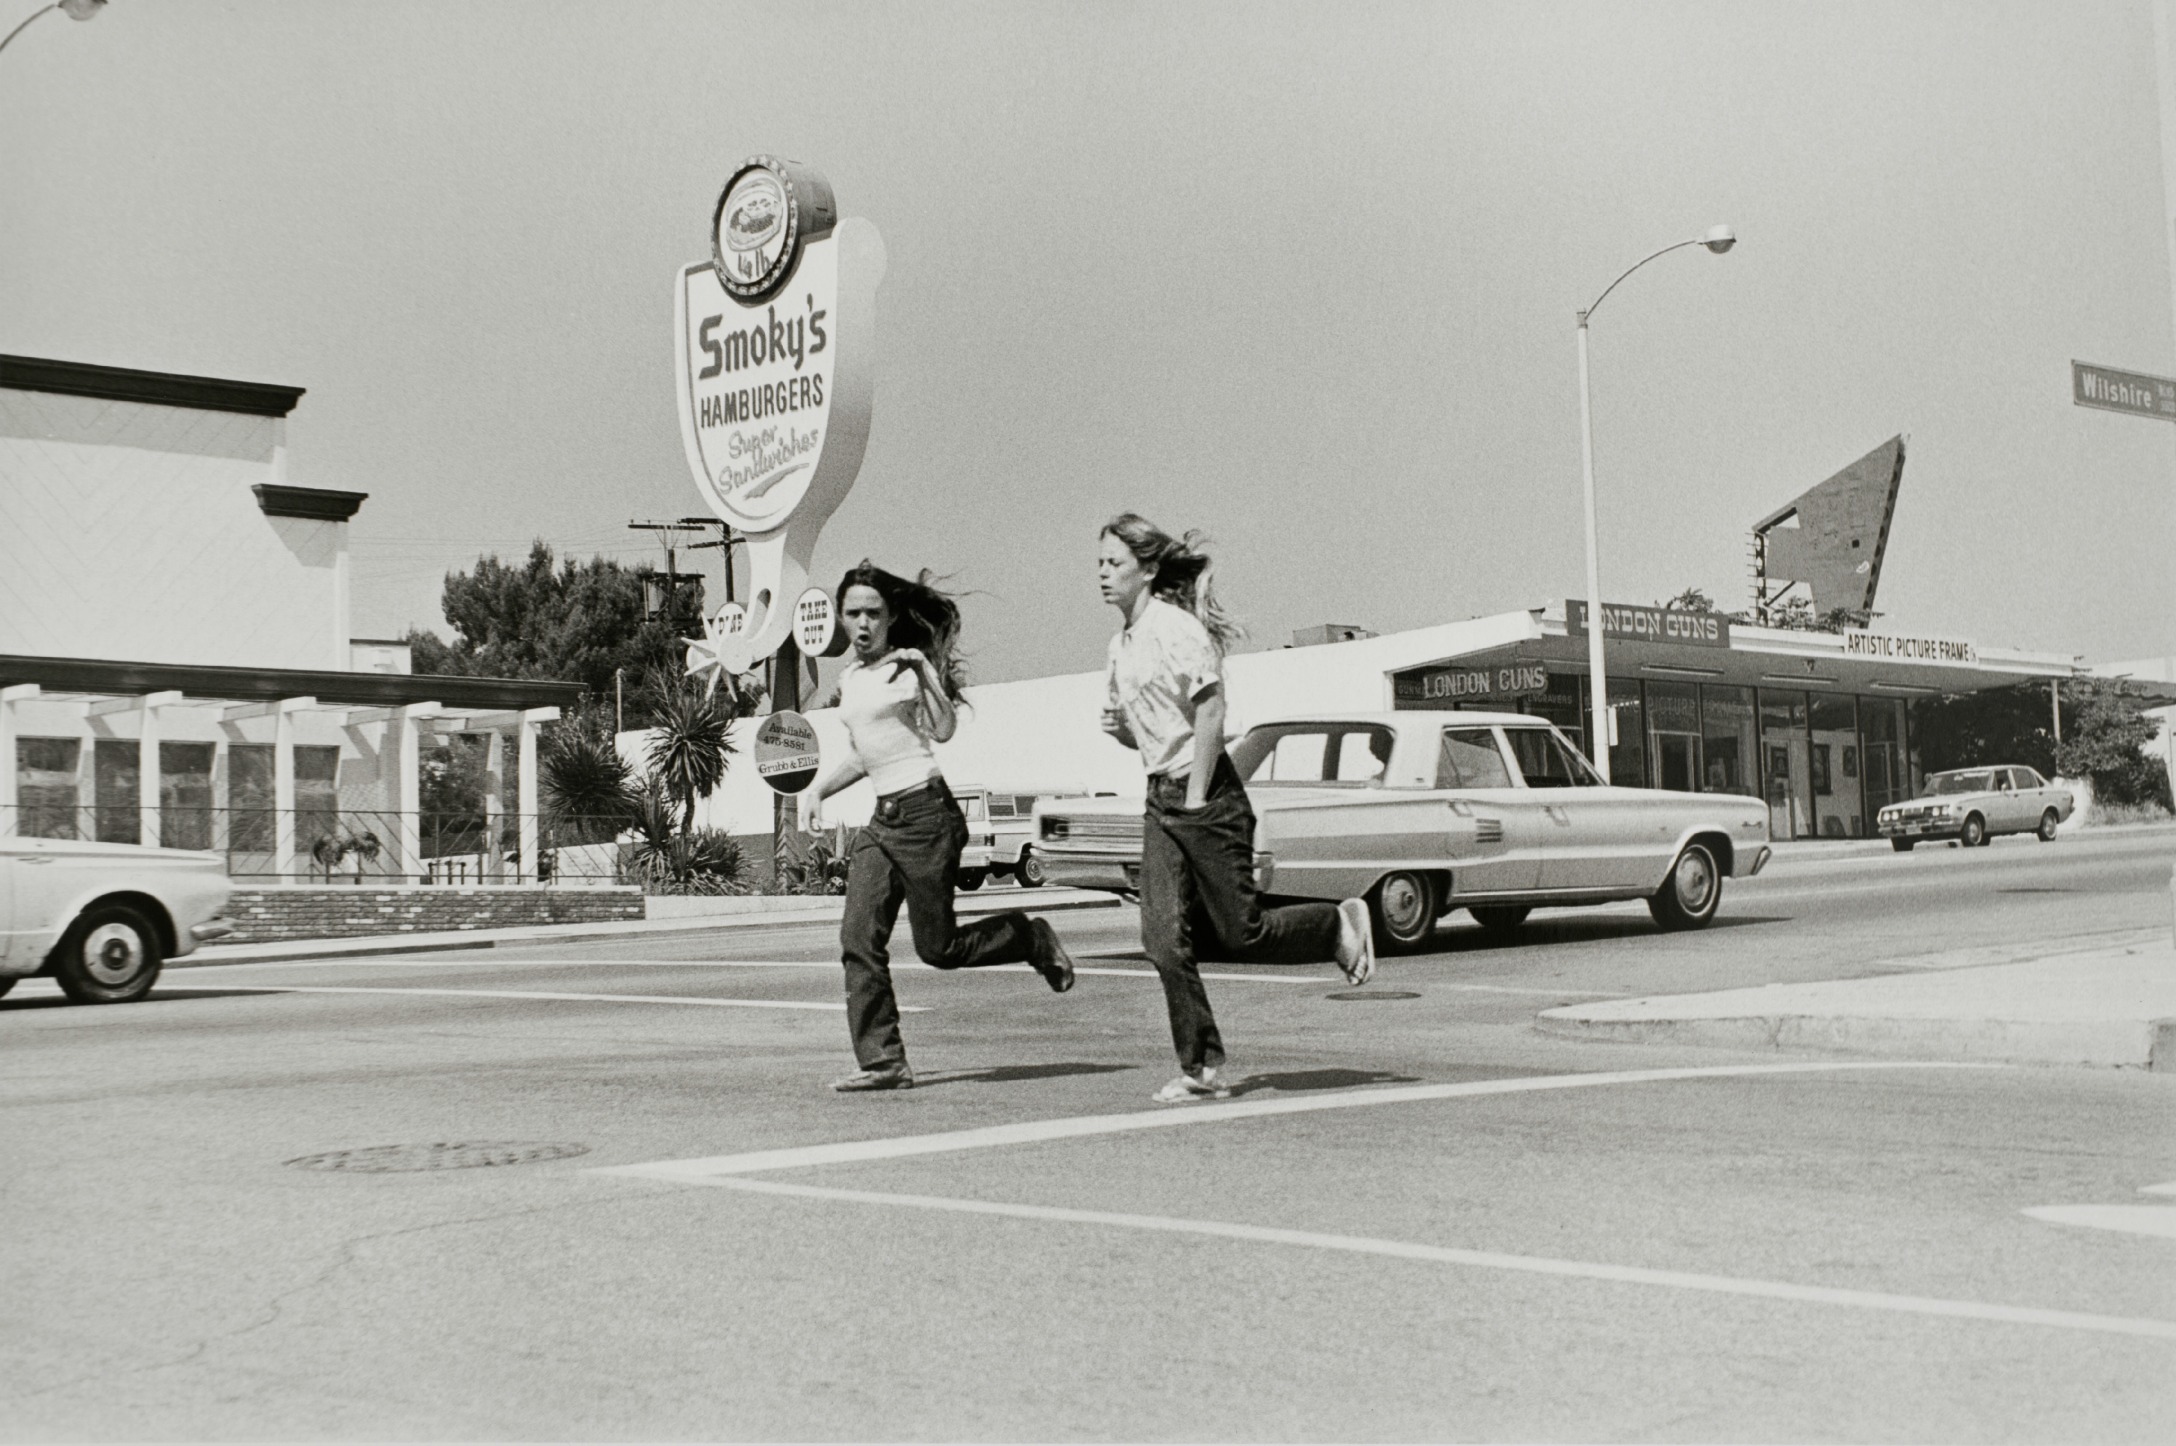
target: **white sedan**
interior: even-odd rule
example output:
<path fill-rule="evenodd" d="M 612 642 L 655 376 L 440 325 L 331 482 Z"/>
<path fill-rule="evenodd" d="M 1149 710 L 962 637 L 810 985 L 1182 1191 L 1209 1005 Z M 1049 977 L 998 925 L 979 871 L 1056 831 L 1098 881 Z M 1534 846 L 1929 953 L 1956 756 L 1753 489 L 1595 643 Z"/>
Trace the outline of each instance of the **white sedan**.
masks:
<path fill-rule="evenodd" d="M 124 844 L 0 836 L 0 994 L 5 994 L 19 977 L 49 973 L 77 1003 L 115 1003 L 139 999 L 151 990 L 166 959 L 191 953 L 198 945 L 234 932 L 220 916 L 233 889 L 217 854 Z"/>
<path fill-rule="evenodd" d="M 1270 899 L 1367 899 L 1381 948 L 1416 948 L 1428 941 L 1443 914 L 1462 906 L 1491 931 L 1515 929 L 1532 908 L 1642 899 L 1664 929 L 1702 928 L 1719 908 L 1724 877 L 1756 874 L 1769 860 L 1767 806 L 1757 798 L 1604 785 L 1576 747 L 1544 719 L 1515 714 L 1411 711 L 1320 715 L 1256 726 L 1229 749 L 1256 811 L 1256 884 Z M 1048 802 L 1037 807 L 1037 847 L 1052 883 L 1134 892 L 1139 886 L 1141 803 L 1101 798 Z"/>

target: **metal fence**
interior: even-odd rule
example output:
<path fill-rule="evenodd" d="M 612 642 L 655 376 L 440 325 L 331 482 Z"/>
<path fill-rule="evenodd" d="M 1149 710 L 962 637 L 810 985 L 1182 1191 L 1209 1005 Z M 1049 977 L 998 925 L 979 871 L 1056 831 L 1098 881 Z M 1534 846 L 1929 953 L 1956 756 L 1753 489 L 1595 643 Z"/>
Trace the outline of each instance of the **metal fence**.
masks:
<path fill-rule="evenodd" d="M 498 813 L 457 815 L 344 809 L 82 806 L 25 803 L 0 807 L 0 835 L 151 845 L 220 854 L 234 880 L 331 884 L 543 884 L 569 887 L 637 883 L 630 847 L 620 841 L 616 821 Z M 532 866 L 522 858 L 525 823 L 534 822 L 537 858 Z"/>

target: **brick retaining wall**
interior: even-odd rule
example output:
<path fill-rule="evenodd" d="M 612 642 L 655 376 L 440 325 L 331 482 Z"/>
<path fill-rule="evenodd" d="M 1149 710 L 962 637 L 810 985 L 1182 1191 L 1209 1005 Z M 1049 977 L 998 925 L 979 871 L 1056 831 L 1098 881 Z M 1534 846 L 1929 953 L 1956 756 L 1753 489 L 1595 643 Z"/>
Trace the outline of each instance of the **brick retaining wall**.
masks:
<path fill-rule="evenodd" d="M 633 887 L 573 888 L 422 886 L 379 888 L 365 886 L 240 889 L 234 893 L 224 913 L 238 931 L 221 942 L 235 943 L 413 933 L 552 924 L 639 920 L 645 917 L 643 892 Z"/>

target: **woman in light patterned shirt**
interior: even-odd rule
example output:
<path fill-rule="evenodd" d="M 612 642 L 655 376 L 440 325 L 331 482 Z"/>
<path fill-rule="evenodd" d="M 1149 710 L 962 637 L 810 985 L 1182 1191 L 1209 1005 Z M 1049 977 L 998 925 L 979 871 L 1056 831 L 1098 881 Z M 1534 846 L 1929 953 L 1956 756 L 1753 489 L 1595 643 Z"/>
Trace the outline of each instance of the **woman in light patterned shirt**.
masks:
<path fill-rule="evenodd" d="M 1153 1096 L 1162 1104 L 1228 1096 L 1221 1040 L 1198 970 L 1194 920 L 1208 922 L 1218 957 L 1252 963 L 1313 963 L 1334 958 L 1349 983 L 1364 984 L 1373 972 L 1373 936 L 1363 900 L 1262 907 L 1253 875 L 1255 817 L 1244 787 L 1222 746 L 1226 712 L 1221 660 L 1241 632 L 1213 597 L 1211 563 L 1196 532 L 1177 539 L 1130 512 L 1112 519 L 1101 533 L 1098 568 L 1102 598 L 1120 610 L 1126 622 L 1110 644 L 1105 732 L 1141 753 L 1148 776 L 1140 880 L 1142 942 L 1163 983 L 1181 1074 Z"/>

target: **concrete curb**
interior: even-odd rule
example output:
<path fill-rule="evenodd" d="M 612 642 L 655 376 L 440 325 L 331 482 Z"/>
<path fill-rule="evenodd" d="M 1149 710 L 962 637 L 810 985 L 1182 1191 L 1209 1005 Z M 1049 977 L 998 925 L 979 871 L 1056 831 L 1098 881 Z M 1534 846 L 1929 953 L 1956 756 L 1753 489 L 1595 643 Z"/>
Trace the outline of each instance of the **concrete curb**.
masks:
<path fill-rule="evenodd" d="M 355 936 L 207 946 L 186 957 L 167 961 L 168 969 L 289 960 L 351 958 L 398 954 L 464 951 L 533 944 L 691 934 L 828 922 L 843 917 L 842 898 L 809 898 L 788 909 L 652 920 L 542 926 L 404 935 Z M 958 899 L 956 908 L 963 918 L 1017 909 L 1033 914 L 1119 906 L 1117 896 L 1084 892 L 1043 897 L 1009 891 L 1002 895 Z"/>
<path fill-rule="evenodd" d="M 1539 1020 L 1539 1029 L 1550 1035 L 1624 1043 L 1650 1043 L 1729 1048 L 1749 1051 L 1841 1053 L 1869 1056 L 2176 1070 L 2176 1020 L 2023 1021 L 1781 1014 L 1693 1020 L 1593 1021 Z"/>
<path fill-rule="evenodd" d="M 1537 1015 L 1537 1029 L 1556 1036 L 1617 1042 L 1712 1046 L 1752 1051 L 1814 1052 L 2176 1070 L 2176 949 L 2158 929 L 2126 943 L 2014 962 L 1930 967 L 1854 980 L 1835 980 L 1646 998 L 1592 1001 L 1555 1007 Z"/>

